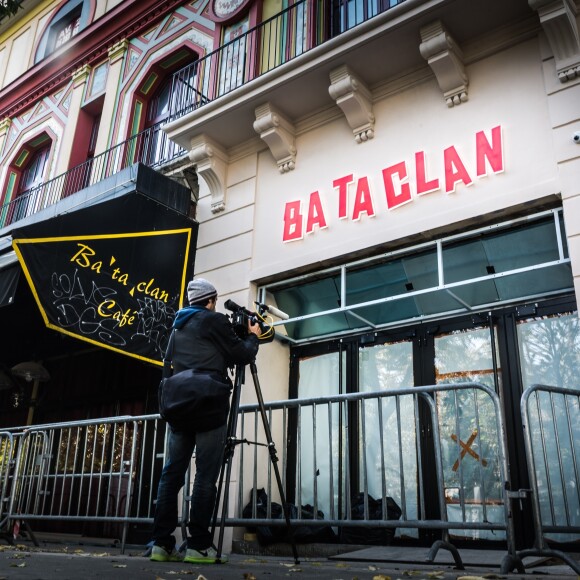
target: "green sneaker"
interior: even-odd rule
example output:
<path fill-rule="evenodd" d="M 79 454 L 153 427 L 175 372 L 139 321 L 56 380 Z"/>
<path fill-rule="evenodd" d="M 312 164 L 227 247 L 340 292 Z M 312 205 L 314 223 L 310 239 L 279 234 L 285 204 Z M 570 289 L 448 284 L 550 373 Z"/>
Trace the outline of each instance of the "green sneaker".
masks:
<path fill-rule="evenodd" d="M 222 554 L 218 560 L 217 555 L 217 551 L 212 547 L 205 550 L 198 550 L 190 548 L 187 549 L 185 557 L 183 561 L 185 563 L 204 564 L 227 563 L 228 557 Z"/>
<path fill-rule="evenodd" d="M 150 557 L 150 561 L 161 562 L 179 562 L 183 561 L 183 557 L 174 547 L 170 552 L 161 546 L 154 545 Z"/>

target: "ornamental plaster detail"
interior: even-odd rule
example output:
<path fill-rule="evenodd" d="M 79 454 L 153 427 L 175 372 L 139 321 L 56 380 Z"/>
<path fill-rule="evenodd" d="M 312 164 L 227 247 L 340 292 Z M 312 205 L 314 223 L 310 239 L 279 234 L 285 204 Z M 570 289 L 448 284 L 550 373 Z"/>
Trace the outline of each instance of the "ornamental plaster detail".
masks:
<path fill-rule="evenodd" d="M 371 93 L 364 83 L 345 65 L 330 71 L 330 80 L 329 93 L 344 114 L 348 123 L 352 130 L 357 143 L 361 143 L 373 138 L 375 118 L 373 112 Z"/>
<path fill-rule="evenodd" d="M 296 153 L 295 140 L 295 129 L 291 122 L 268 102 L 255 109 L 256 119 L 253 124 L 254 130 L 266 144 L 269 148 L 278 166 L 280 173 L 287 173 L 295 168 Z"/>
<path fill-rule="evenodd" d="M 469 83 L 463 60 L 463 54 L 461 50 L 440 21 L 435 21 L 430 24 L 421 28 L 420 33 L 422 42 L 419 47 L 420 53 L 430 66 L 443 93 L 444 98 L 448 107 L 458 106 L 468 100 L 467 88 Z"/>
<path fill-rule="evenodd" d="M 193 163 L 197 172 L 204 180 L 207 184 L 209 188 L 211 196 L 211 212 L 215 214 L 225 210 L 225 202 L 226 182 L 228 162 L 228 156 L 221 146 L 204 134 L 194 137 L 191 141 L 191 147 L 189 153 L 189 158 Z"/>
<path fill-rule="evenodd" d="M 537 12 L 542 26 L 554 55 L 558 77 L 560 82 L 564 83 L 580 76 L 580 38 L 578 22 L 578 13 L 575 2 L 571 0 L 528 0 L 529 6 Z"/>

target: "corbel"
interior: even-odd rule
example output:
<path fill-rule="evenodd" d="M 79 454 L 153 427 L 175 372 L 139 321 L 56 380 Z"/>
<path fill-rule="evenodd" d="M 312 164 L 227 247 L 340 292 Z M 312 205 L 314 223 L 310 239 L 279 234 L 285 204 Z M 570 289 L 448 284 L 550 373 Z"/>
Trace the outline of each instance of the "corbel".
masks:
<path fill-rule="evenodd" d="M 108 48 L 109 65 L 113 64 L 124 57 L 129 45 L 128 39 L 123 39 Z"/>
<path fill-rule="evenodd" d="M 253 124 L 254 130 L 268 146 L 278 166 L 280 173 L 285 173 L 294 169 L 296 157 L 295 138 L 295 131 L 294 127 L 290 121 L 269 103 L 265 103 L 255 109 L 256 119 Z"/>
<path fill-rule="evenodd" d="M 344 114 L 348 123 L 352 130 L 357 143 L 364 142 L 374 137 L 374 128 L 375 118 L 373 112 L 371 93 L 364 83 L 345 65 L 330 72 L 330 79 L 329 94 L 340 108 Z"/>
<path fill-rule="evenodd" d="M 440 21 L 435 21 L 420 29 L 421 41 L 420 52 L 431 68 L 442 91 L 448 107 L 460 105 L 468 100 L 467 88 L 468 84 L 468 77 L 464 67 L 462 51 L 444 27 Z"/>
<path fill-rule="evenodd" d="M 73 88 L 77 88 L 85 84 L 89 77 L 91 72 L 91 68 L 87 63 L 72 72 Z"/>
<path fill-rule="evenodd" d="M 529 6 L 538 13 L 542 27 L 552 50 L 555 59 L 558 78 L 563 83 L 580 76 L 580 36 L 578 28 L 577 9 L 574 0 L 528 0 Z"/>
<path fill-rule="evenodd" d="M 189 158 L 194 164 L 198 175 L 202 177 L 207 184 L 211 194 L 211 212 L 215 214 L 225 210 L 225 201 L 226 181 L 228 162 L 228 157 L 224 150 L 214 141 L 204 134 L 194 137 L 191 141 L 191 147 L 189 153 Z"/>

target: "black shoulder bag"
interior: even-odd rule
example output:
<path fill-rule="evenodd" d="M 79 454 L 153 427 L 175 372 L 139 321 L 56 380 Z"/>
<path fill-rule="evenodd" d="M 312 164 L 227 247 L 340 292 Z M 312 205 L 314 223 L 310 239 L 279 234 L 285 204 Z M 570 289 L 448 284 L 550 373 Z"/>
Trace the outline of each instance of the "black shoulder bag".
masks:
<path fill-rule="evenodd" d="M 159 387 L 159 411 L 162 418 L 176 431 L 189 431 L 200 432 L 212 430 L 224 424 L 227 420 L 229 409 L 232 385 L 229 381 L 216 377 L 215 374 L 188 369 L 172 375 L 173 344 L 176 332 L 174 328 L 171 335 L 164 360 L 163 375 Z"/>

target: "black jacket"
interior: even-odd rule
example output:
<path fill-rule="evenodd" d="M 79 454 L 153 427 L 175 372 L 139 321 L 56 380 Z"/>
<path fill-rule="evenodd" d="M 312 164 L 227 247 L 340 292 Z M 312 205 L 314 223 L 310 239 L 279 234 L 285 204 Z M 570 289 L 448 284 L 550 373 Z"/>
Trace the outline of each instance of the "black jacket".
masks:
<path fill-rule="evenodd" d="M 259 348 L 259 340 L 252 332 L 243 340 L 235 334 L 231 323 L 226 315 L 203 308 L 189 307 L 181 310 L 176 318 L 173 354 L 173 367 L 175 373 L 187 369 L 193 369 L 218 375 L 224 379 L 227 375 L 227 368 L 237 364 L 248 364 L 254 360 Z"/>

